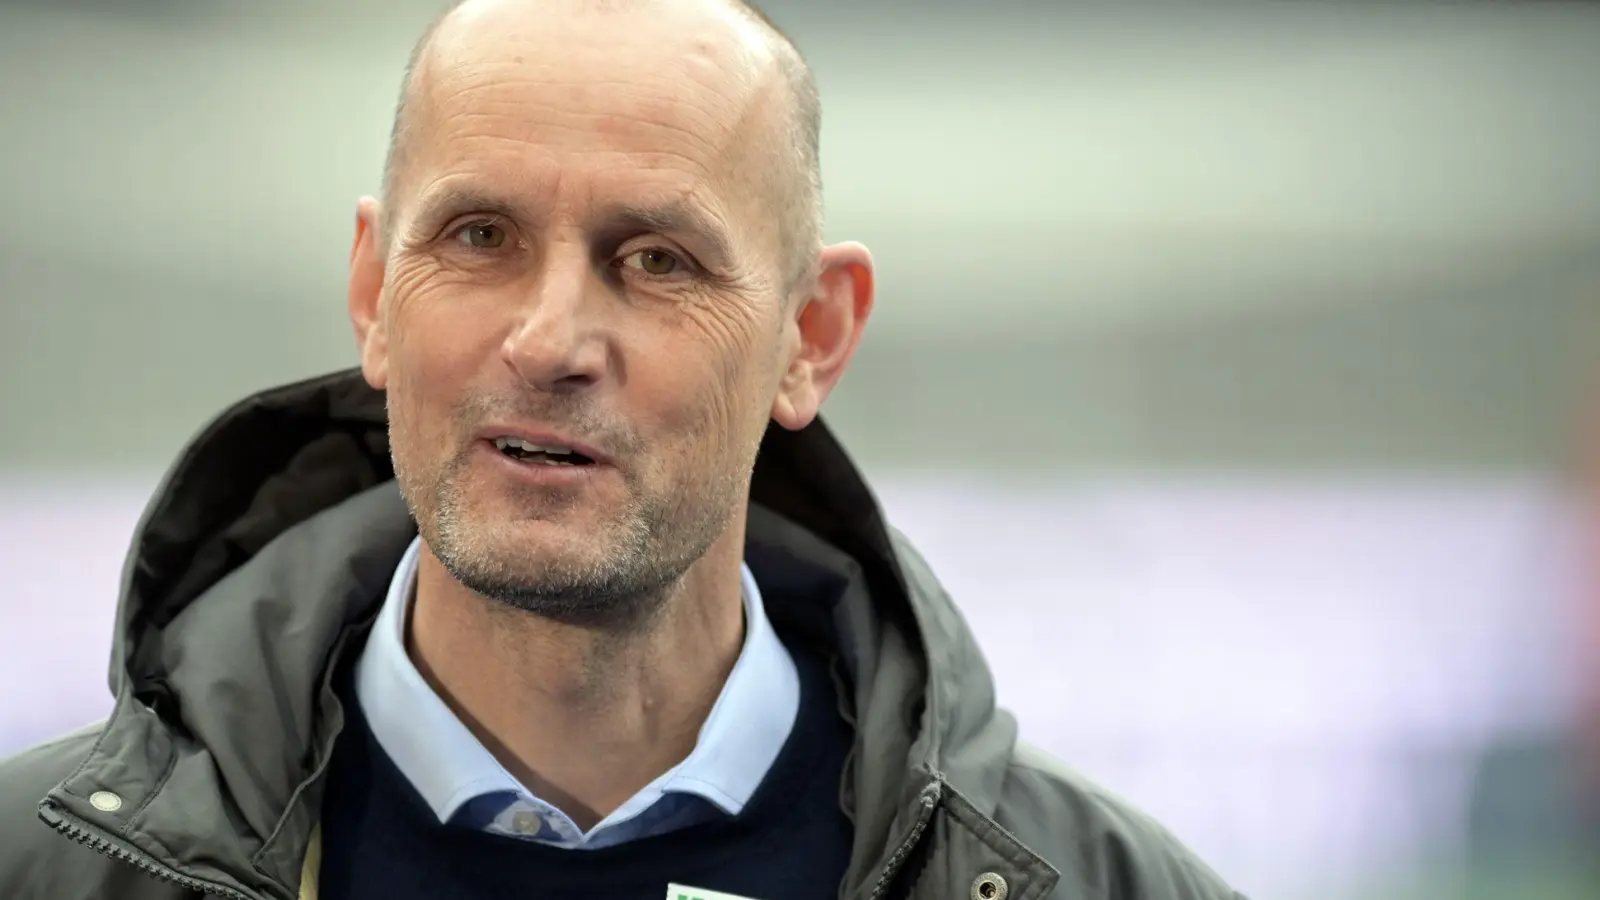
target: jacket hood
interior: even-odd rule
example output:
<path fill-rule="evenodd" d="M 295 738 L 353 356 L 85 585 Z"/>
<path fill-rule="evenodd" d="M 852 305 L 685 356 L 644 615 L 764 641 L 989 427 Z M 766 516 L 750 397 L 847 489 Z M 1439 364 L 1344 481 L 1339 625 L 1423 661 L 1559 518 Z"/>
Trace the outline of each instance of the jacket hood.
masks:
<path fill-rule="evenodd" d="M 142 518 L 125 563 L 110 676 L 113 695 L 150 672 L 140 662 L 138 650 L 200 597 L 297 525 L 394 477 L 389 451 L 385 398 L 352 369 L 258 393 L 228 408 L 189 443 L 157 489 Z M 910 612 L 908 583 L 896 553 L 896 543 L 871 492 L 847 455 L 820 419 L 797 433 L 772 426 L 764 437 L 752 478 L 751 503 L 794 523 L 858 563 L 869 588 L 898 614 Z"/>
<path fill-rule="evenodd" d="M 145 512 L 125 564 L 110 673 L 116 708 L 88 761 L 45 801 L 127 840 L 178 869 L 249 894 L 288 896 L 316 818 L 317 779 L 343 717 L 327 685 L 341 642 L 372 614 L 415 527 L 392 483 L 384 396 L 350 370 L 258 393 L 227 410 L 200 433 L 173 465 Z M 1015 724 L 995 707 L 990 673 L 963 619 L 921 559 L 886 523 L 871 490 L 820 419 L 796 433 L 772 426 L 764 438 L 753 474 L 747 560 L 754 571 L 788 573 L 800 582 L 767 602 L 776 623 L 816 634 L 829 633 L 850 678 L 858 736 L 853 773 L 843 788 L 858 830 L 849 884 L 860 888 L 909 827 L 906 814 L 931 787 L 957 793 L 982 815 L 997 805 L 1015 739 Z M 176 847 L 162 827 L 160 796 L 181 792 L 182 827 L 236 836 L 238 845 Z M 102 790 L 114 790 L 137 808 L 144 826 L 82 802 Z M 334 594 L 355 599 L 343 605 L 318 601 Z"/>

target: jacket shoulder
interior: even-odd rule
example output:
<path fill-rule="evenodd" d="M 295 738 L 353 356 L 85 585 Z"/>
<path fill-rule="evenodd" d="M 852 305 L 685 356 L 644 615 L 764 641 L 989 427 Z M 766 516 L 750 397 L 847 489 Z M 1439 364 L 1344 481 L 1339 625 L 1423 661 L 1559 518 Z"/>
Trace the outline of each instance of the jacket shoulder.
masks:
<path fill-rule="evenodd" d="M 1007 772 L 997 816 L 1000 823 L 1062 873 L 1052 897 L 1095 898 L 1099 900 L 1245 900 L 1164 827 L 1147 814 L 1036 747 L 1019 740 Z"/>
<path fill-rule="evenodd" d="M 39 804 L 48 793 L 72 774 L 92 750 L 104 723 L 97 723 L 0 760 L 0 897 L 15 900 L 94 900 L 113 897 L 130 900 L 175 900 L 185 895 L 56 832 L 39 817 Z"/>
<path fill-rule="evenodd" d="M 104 722 L 98 722 L 0 759 L 0 833 L 7 839 L 0 842 L 0 860 L 8 860 L 7 854 L 23 843 L 37 843 L 35 831 L 47 838 L 54 833 L 38 816 L 38 806 L 47 794 L 70 775 L 90 753 L 104 726 Z"/>

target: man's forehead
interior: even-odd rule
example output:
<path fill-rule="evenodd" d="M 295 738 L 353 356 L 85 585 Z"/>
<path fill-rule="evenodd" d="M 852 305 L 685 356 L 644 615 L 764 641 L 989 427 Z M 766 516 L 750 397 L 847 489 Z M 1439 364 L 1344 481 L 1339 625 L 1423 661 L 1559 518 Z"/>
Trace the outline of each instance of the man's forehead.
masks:
<path fill-rule="evenodd" d="M 776 78 L 769 51 L 763 60 L 748 25 L 715 3 L 679 0 L 628 12 L 596 13 L 570 0 L 542 3 L 519 0 L 489 0 L 465 5 L 444 21 L 418 61 L 406 113 L 421 138 L 497 137 L 550 147 L 595 144 L 622 152 L 658 152 L 709 165 L 748 135 L 757 121 L 768 118 L 769 90 Z"/>
<path fill-rule="evenodd" d="M 533 80 L 602 85 L 618 82 L 661 83 L 690 88 L 696 83 L 730 88 L 749 81 L 752 74 L 773 60 L 770 44 L 761 29 L 722 0 L 638 0 L 623 4 L 593 0 L 476 0 L 461 5 L 439 23 L 420 59 L 420 69 L 434 69 L 440 81 L 480 68 L 495 68 L 508 77 L 519 72 Z"/>
<path fill-rule="evenodd" d="M 578 111 L 543 108 L 531 113 L 523 103 L 500 103 L 481 97 L 442 109 L 414 132 L 407 193 L 425 208 L 458 207 L 462 198 L 476 199 L 485 208 L 504 206 L 523 220 L 538 220 L 575 203 L 582 207 L 692 205 L 720 217 L 748 178 L 736 159 L 715 149 L 711 122 L 695 130 L 663 117 L 651 122 L 648 115 L 602 110 Z M 680 109 L 674 113 L 679 123 L 694 119 Z"/>
<path fill-rule="evenodd" d="M 390 199 L 410 207 L 404 218 L 431 218 L 410 201 L 469 194 L 494 193 L 520 204 L 538 220 L 560 208 L 573 212 L 619 205 L 648 210 L 671 204 L 695 208 L 726 225 L 762 202 L 752 188 L 770 165 L 759 148 L 774 146 L 760 131 L 774 126 L 771 88 L 782 85 L 770 47 L 747 20 L 729 12 L 720 0 L 663 0 L 608 13 L 571 0 L 484 0 L 464 5 L 443 21 L 418 60 L 405 115 L 404 184 Z M 425 202 L 421 206 L 446 210 L 459 204 Z"/>

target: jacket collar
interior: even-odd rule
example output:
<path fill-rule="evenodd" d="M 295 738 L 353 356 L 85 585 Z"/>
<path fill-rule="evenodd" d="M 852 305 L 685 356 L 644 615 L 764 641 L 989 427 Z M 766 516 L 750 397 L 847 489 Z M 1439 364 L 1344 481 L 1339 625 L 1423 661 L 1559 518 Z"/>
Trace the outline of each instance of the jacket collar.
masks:
<path fill-rule="evenodd" d="M 233 406 L 204 429 L 173 465 L 145 512 L 125 566 L 110 676 L 115 710 L 89 760 L 44 801 L 47 814 L 66 814 L 127 843 L 188 878 L 248 896 L 291 897 L 319 806 L 319 775 L 343 721 L 327 665 L 367 620 L 415 529 L 392 483 L 384 397 L 350 370 L 260 393 Z M 1015 738 L 1014 723 L 995 708 L 989 671 L 961 618 L 920 557 L 890 529 L 863 478 L 820 420 L 797 432 L 769 428 L 752 477 L 748 560 L 767 588 L 773 622 L 836 646 L 853 687 L 858 746 L 844 793 L 855 814 L 857 845 L 847 883 L 864 896 L 875 872 L 926 824 L 930 799 L 952 794 L 981 818 L 994 814 Z M 123 801 L 113 812 L 85 801 L 98 791 L 112 791 Z M 197 821 L 206 823 L 205 840 L 188 849 Z"/>

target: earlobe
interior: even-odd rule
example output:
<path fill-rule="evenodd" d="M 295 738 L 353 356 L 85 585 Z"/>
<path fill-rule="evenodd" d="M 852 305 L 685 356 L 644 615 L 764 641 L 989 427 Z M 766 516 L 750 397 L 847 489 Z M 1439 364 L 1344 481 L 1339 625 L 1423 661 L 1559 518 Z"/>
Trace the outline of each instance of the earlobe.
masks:
<path fill-rule="evenodd" d="M 804 359 L 796 359 L 783 379 L 771 413 L 771 419 L 784 428 L 790 430 L 799 430 L 809 424 L 816 416 L 820 403 L 815 391 L 808 362 Z"/>
<path fill-rule="evenodd" d="M 351 252 L 349 282 L 347 299 L 348 311 L 355 334 L 365 379 L 375 388 L 384 389 L 387 379 L 387 356 L 386 335 L 380 312 L 380 305 L 385 277 L 385 260 L 379 234 L 379 206 L 375 199 L 366 196 L 358 202 L 355 232 Z"/>
<path fill-rule="evenodd" d="M 793 401 L 786 392 L 780 392 L 776 398 L 771 413 L 771 419 L 782 427 L 789 430 L 799 430 L 795 424 L 797 417 Z"/>

